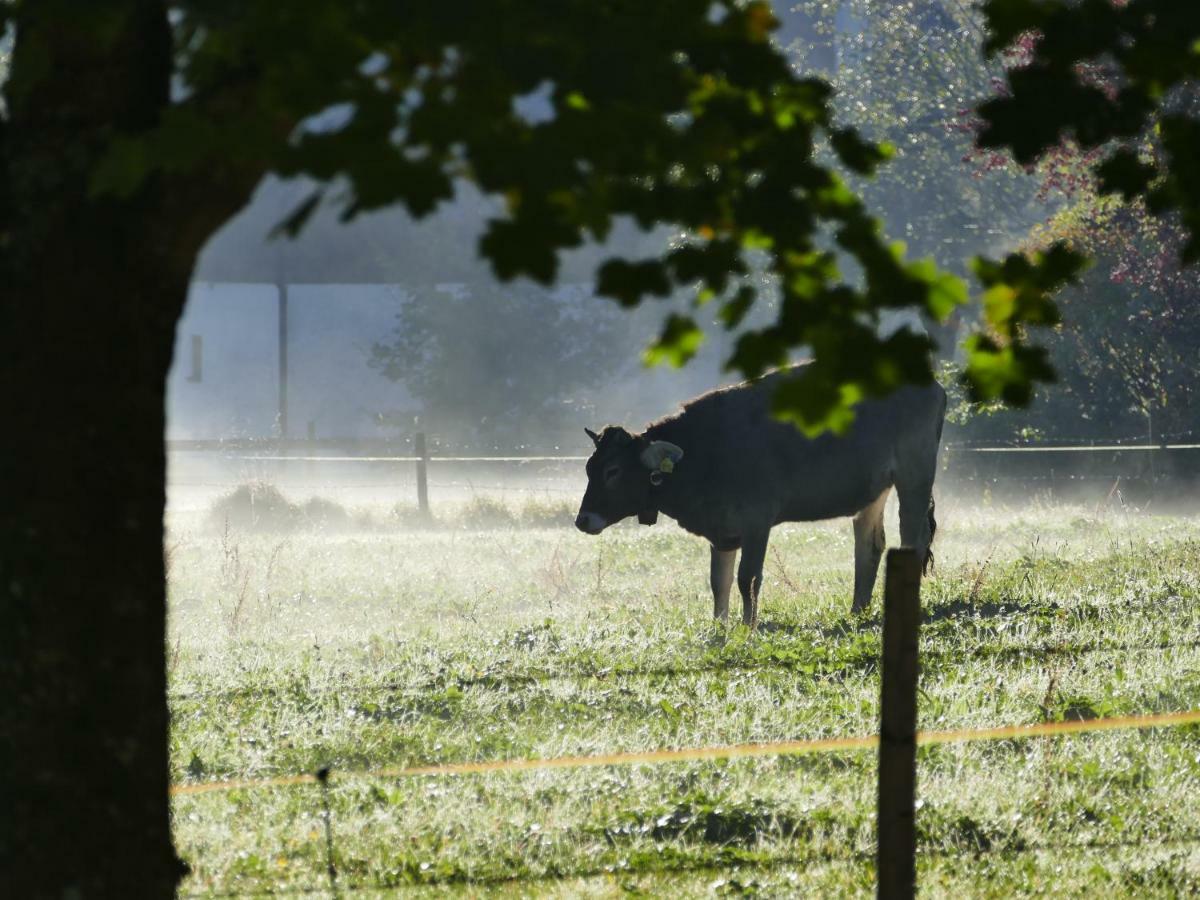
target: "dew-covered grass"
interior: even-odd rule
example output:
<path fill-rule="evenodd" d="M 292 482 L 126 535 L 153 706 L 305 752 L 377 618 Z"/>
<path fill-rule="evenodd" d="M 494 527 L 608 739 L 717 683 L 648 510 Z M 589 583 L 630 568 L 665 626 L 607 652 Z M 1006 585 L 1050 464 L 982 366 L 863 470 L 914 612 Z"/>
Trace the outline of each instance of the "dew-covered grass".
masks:
<path fill-rule="evenodd" d="M 878 721 L 879 599 L 866 621 L 850 617 L 852 541 L 848 522 L 777 528 L 769 554 L 759 633 L 712 623 L 705 544 L 671 526 L 619 526 L 594 539 L 562 527 L 519 529 L 494 510 L 490 527 L 413 528 L 377 515 L 371 527 L 300 528 L 281 533 L 218 527 L 200 513 L 170 517 L 172 779 L 179 784 L 334 770 L 330 799 L 339 885 L 372 893 L 423 896 L 868 896 L 873 890 L 874 757 L 871 752 L 448 777 L 387 778 L 360 773 L 406 765 L 868 734 Z M 923 585 L 921 727 L 963 728 L 1200 708 L 1200 519 L 1043 504 L 1014 512 L 942 501 L 936 575 Z M 1181 728 L 929 747 L 919 751 L 919 878 L 928 896 L 1106 895 L 1176 897 L 1200 892 L 1200 728 Z M 192 870 L 184 894 L 322 889 L 328 884 L 321 788 L 305 784 L 181 796 L 174 802 L 177 842 Z"/>

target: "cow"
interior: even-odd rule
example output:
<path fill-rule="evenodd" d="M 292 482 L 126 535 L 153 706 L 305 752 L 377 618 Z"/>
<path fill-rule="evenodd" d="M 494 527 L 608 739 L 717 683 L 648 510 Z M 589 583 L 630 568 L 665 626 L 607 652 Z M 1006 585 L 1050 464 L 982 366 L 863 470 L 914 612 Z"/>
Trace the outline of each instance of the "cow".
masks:
<path fill-rule="evenodd" d="M 932 494 L 946 406 L 946 393 L 937 383 L 902 387 L 887 396 L 866 399 L 857 406 L 853 424 L 841 436 L 826 432 L 812 439 L 771 415 L 771 396 L 783 379 L 798 377 L 800 366 L 769 373 L 760 379 L 707 393 L 684 404 L 680 411 L 652 423 L 637 435 L 611 424 L 598 433 L 585 429 L 595 448 L 586 465 L 588 480 L 575 525 L 591 536 L 634 514 L 642 524 L 654 524 L 660 511 L 711 544 L 710 579 L 715 619 L 726 620 L 737 551 L 742 551 L 736 574 L 745 625 L 757 626 L 759 592 L 770 532 L 777 523 L 852 517 L 855 542 L 854 614 L 868 609 L 885 543 L 883 512 L 893 486 L 898 494 L 901 543 L 915 550 L 926 574 L 932 562 L 931 544 L 937 527 Z"/>

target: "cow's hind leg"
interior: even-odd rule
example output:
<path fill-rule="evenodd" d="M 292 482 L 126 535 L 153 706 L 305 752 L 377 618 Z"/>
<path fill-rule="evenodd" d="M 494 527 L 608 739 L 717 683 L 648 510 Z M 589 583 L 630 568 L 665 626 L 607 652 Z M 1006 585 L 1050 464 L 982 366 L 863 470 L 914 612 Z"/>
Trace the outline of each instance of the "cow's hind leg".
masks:
<path fill-rule="evenodd" d="M 728 616 L 729 597 L 735 570 L 736 550 L 719 550 L 714 544 L 711 548 L 710 581 L 714 601 L 713 614 L 715 619 L 726 620 Z"/>
<path fill-rule="evenodd" d="M 762 581 L 762 574 L 769 537 L 769 529 L 760 534 L 744 536 L 742 543 L 742 553 L 737 575 L 738 586 L 743 602 L 743 624 L 752 628 L 756 627 L 758 620 L 758 602 Z"/>
<path fill-rule="evenodd" d="M 938 467 L 939 449 L 944 421 L 945 401 L 944 395 L 939 401 L 941 405 L 925 433 L 915 433 L 899 448 L 895 478 L 895 486 L 898 494 L 901 540 L 904 546 L 912 548 L 921 564 L 923 573 L 928 573 L 932 563 L 931 545 L 937 526 L 934 516 L 933 486 Z"/>
<path fill-rule="evenodd" d="M 933 514 L 934 504 L 932 496 L 932 480 L 905 487 L 898 485 L 900 529 L 902 545 L 914 550 L 922 566 L 924 573 L 928 571 L 932 559 L 931 544 L 936 524 Z"/>
<path fill-rule="evenodd" d="M 853 522 L 855 541 L 855 574 L 852 613 L 862 613 L 869 607 L 881 557 L 886 544 L 883 517 L 887 499 L 890 492 L 890 487 L 855 516 Z"/>

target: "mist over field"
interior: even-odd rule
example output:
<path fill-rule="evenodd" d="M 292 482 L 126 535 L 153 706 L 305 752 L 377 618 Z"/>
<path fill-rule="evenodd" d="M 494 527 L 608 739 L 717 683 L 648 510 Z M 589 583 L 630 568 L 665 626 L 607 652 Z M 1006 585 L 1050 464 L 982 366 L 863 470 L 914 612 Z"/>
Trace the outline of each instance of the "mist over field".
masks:
<path fill-rule="evenodd" d="M 708 896 L 714 883 L 734 881 L 778 897 L 795 891 L 867 896 L 873 889 L 874 758 L 870 753 L 450 777 L 392 777 L 378 772 L 414 764 L 533 758 L 872 733 L 878 714 L 879 598 L 866 619 L 849 616 L 853 544 L 846 522 L 782 526 L 773 533 L 757 634 L 711 622 L 705 544 L 672 525 L 621 524 L 595 539 L 578 533 L 548 491 L 541 503 L 512 497 L 437 504 L 438 524 L 406 521 L 385 507 L 359 508 L 357 519 L 331 518 L 329 508 L 280 509 L 277 498 L 260 496 L 259 517 L 237 519 L 238 502 L 168 516 L 173 781 L 199 785 L 308 772 L 330 765 L 337 776 L 331 798 L 340 879 L 369 889 L 477 895 L 521 878 L 521 893 L 608 897 L 623 891 Z M 950 729 L 1172 711 L 1200 701 L 1196 517 L 1152 516 L 1114 503 L 1083 506 L 1041 502 L 1016 508 L 943 498 L 935 574 L 923 586 L 921 727 Z M 1036 894 L 1048 881 L 1072 892 L 1101 882 L 1123 895 L 1179 896 L 1200 886 L 1195 848 L 1175 843 L 1194 832 L 1189 800 L 1198 788 L 1193 732 L 1168 728 L 1139 734 L 1116 732 L 1034 744 L 1016 741 L 931 748 L 919 754 L 921 877 L 936 897 L 973 893 L 982 881 L 1002 894 Z M 174 803 L 177 840 L 196 863 L 186 887 L 195 893 L 309 888 L 324 877 L 322 813 L 314 785 L 180 795 Z M 896 535 L 895 508 L 884 523 Z"/>

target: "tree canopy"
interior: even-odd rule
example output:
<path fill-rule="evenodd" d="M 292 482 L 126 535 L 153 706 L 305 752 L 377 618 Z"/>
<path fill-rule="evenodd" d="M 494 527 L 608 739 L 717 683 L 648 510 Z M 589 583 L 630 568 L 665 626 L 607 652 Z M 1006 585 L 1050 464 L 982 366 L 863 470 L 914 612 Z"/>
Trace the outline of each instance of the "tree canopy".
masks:
<path fill-rule="evenodd" d="M 984 59 L 982 19 L 974 9 L 944 0 L 894 0 L 888 4 L 864 0 L 801 0 L 798 7 L 814 21 L 813 33 L 796 35 L 786 47 L 799 71 L 814 70 L 835 51 L 828 77 L 836 92 L 834 105 L 839 120 L 859 130 L 865 137 L 895 146 L 895 156 L 871 178 L 854 184 L 870 209 L 881 217 L 885 234 L 904 241 L 910 253 L 933 258 L 941 268 L 966 277 L 972 256 L 1017 246 L 1032 226 L 1044 220 L 1049 209 L 1038 180 L 1012 165 L 985 166 L 975 158 L 973 107 L 992 94 L 1004 68 L 1000 61 Z"/>
<path fill-rule="evenodd" d="M 873 326 L 882 310 L 908 308 L 940 321 L 967 298 L 965 285 L 928 262 L 910 262 L 888 241 L 845 177 L 873 174 L 894 152 L 836 124 L 828 84 L 796 74 L 770 36 L 778 24 L 767 2 L 672 0 L 660 4 L 496 3 L 483 12 L 465 3 L 405 4 L 303 0 L 287 4 L 183 0 L 168 5 L 175 50 L 172 101 L 154 123 L 113 122 L 110 147 L 91 179 L 94 196 L 127 197 L 154 179 L 195 174 L 244 194 L 266 173 L 308 177 L 318 186 L 281 224 L 293 234 L 319 209 L 333 207 L 344 219 L 397 204 L 422 217 L 453 197 L 457 181 L 469 180 L 505 206 L 489 223 L 478 247 L 500 277 L 553 281 L 563 251 L 606 238 L 623 219 L 647 229 L 665 221 L 688 236 L 660 255 L 607 261 L 598 272 L 598 288 L 624 305 L 696 286 L 698 307 L 714 301 L 720 321 L 739 335 L 728 366 L 752 377 L 803 346 L 816 362 L 778 407 L 806 427 L 844 424 L 856 398 L 931 377 L 928 340 L 904 333 L 880 339 Z M 1189 261 L 1199 255 L 1200 181 L 1192 171 L 1200 136 L 1184 87 L 1200 65 L 1195 46 L 1200 11 L 1168 0 L 990 0 L 983 4 L 990 56 L 1036 34 L 1030 61 L 1008 72 L 1008 91 L 981 106 L 980 146 L 1008 149 L 1026 164 L 1067 138 L 1089 149 L 1154 133 L 1158 152 L 1123 145 L 1104 155 L 1098 171 L 1103 189 L 1146 198 L 1152 212 L 1177 212 L 1192 236 L 1183 249 Z M 1052 377 L 1042 350 L 1028 344 L 1025 326 L 1058 321 L 1049 293 L 1079 272 L 1080 258 L 1060 245 L 1041 253 L 973 264 L 983 288 L 987 331 L 970 337 L 965 378 L 974 397 L 1024 402 L 1033 381 Z M 100 42 L 115 40 L 135 3 L 7 3 L 0 16 L 15 21 L 70 16 Z M 675 313 L 667 321 L 654 356 L 680 364 L 694 353 L 703 336 L 692 317 Z M 762 289 L 741 276 L 766 270 L 775 297 L 773 322 L 748 328 L 745 316 Z M 25 66 L 5 89 L 11 99 L 36 87 L 38 67 Z M 935 20 L 905 20 L 932 32 L 961 25 L 959 6 Z M 529 115 L 521 106 L 538 98 L 548 112 Z M 962 59 L 955 79 L 981 71 Z M 871 66 L 859 66 L 853 77 L 871 82 Z M 916 235 L 915 244 L 936 249 L 936 241 Z M 929 65 L 918 65 L 914 77 L 932 77 Z"/>
<path fill-rule="evenodd" d="M 1154 213 L 1177 213 L 1190 234 L 1182 250 L 1185 262 L 1200 260 L 1200 132 L 1194 81 L 1200 74 L 1200 6 L 1168 0 L 988 0 L 984 5 L 989 35 L 985 50 L 995 56 L 1024 36 L 1030 37 L 1029 60 L 1009 72 L 1007 91 L 979 108 L 986 125 L 979 135 L 980 146 L 1009 148 L 1019 163 L 1030 163 L 1067 140 L 1086 150 L 1111 147 L 1096 165 L 1102 191 L 1122 194 L 1127 199 L 1143 196 Z"/>
<path fill-rule="evenodd" d="M 154 183 L 189 177 L 245 194 L 266 172 L 312 178 L 319 187 L 285 219 L 284 230 L 295 231 L 322 205 L 332 205 L 346 218 L 396 204 L 421 217 L 452 197 L 461 178 L 503 201 L 505 213 L 492 217 L 478 247 L 500 277 L 553 281 L 561 252 L 607 236 L 618 221 L 630 220 L 647 229 L 665 222 L 689 236 L 658 256 L 609 260 L 598 271 L 598 289 L 625 306 L 695 285 L 698 305 L 716 302 L 720 320 L 740 333 L 728 365 L 752 377 L 804 347 L 816 362 L 777 402 L 781 411 L 807 427 L 846 424 L 856 398 L 931 377 L 930 340 L 905 331 L 881 339 L 873 326 L 882 310 L 910 308 L 939 321 L 967 299 L 965 285 L 930 262 L 907 262 L 848 184 L 845 175 L 871 175 L 893 152 L 835 124 L 828 84 L 798 75 L 770 38 L 777 23 L 768 3 L 699 0 L 531 3 L 527 2 L 406 4 L 301 0 L 287 4 L 194 0 L 170 4 L 174 54 L 173 99 L 154 123 L 113 121 L 110 146 L 90 181 L 95 197 L 125 198 Z M 979 267 L 990 297 L 1010 281 L 1013 302 L 990 301 L 992 336 L 973 339 L 967 377 L 978 396 L 1024 399 L 1032 379 L 1047 374 L 1037 351 L 1024 345 L 1020 324 L 1048 319 L 1043 293 L 1075 272 L 1075 258 L 1057 248 L 1036 259 L 1018 258 Z M 133 4 L 50 1 L 6 7 L 24 35 L 23 19 L 70 16 L 98 42 L 116 38 Z M 657 358 L 682 363 L 694 353 L 703 333 L 689 315 L 672 314 L 658 342 Z M 775 320 L 760 328 L 744 324 L 758 290 L 740 277 L 753 269 L 768 271 L 778 292 Z M 36 87 L 38 68 L 17 67 L 6 89 L 11 98 Z M 548 115 L 523 114 L 522 100 L 543 97 Z"/>

